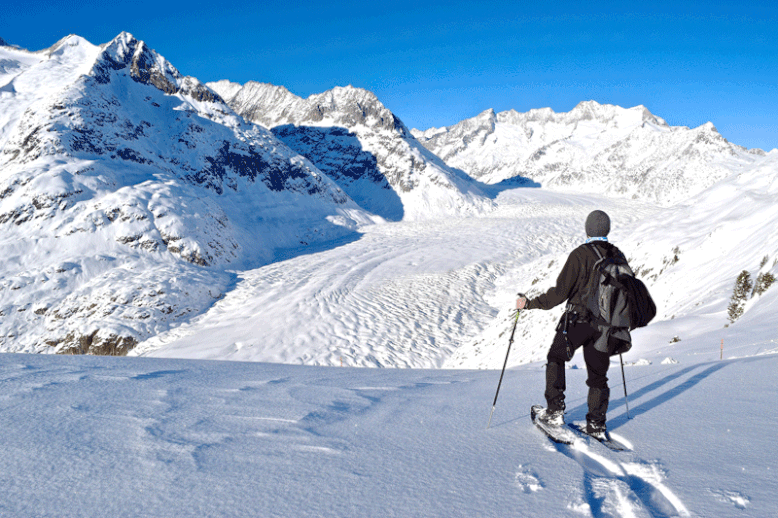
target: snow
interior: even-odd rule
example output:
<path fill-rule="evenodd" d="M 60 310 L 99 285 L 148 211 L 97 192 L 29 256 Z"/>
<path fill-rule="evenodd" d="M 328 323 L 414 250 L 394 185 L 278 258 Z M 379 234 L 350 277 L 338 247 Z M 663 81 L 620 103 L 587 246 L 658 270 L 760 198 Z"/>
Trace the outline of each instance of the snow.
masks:
<path fill-rule="evenodd" d="M 272 262 L 275 250 L 353 236 L 358 226 L 380 220 L 360 209 L 335 183 L 261 127 L 248 124 L 223 103 L 196 92 L 211 92 L 193 78 L 182 77 L 170 63 L 124 32 L 103 48 L 71 35 L 40 54 L 2 47 L 0 51 L 6 84 L 0 102 L 0 220 L 4 230 L 0 234 L 0 349 L 6 351 L 43 352 L 83 346 L 84 342 L 146 339 L 165 330 L 170 324 L 204 311 L 227 290 L 234 276 L 224 268 Z M 142 81 L 142 71 L 159 83 L 167 81 L 168 93 Z M 242 160 L 262 167 L 239 167 Z M 204 270 L 203 265 L 223 267 Z M 126 60 L 139 60 L 128 67 Z"/>
<path fill-rule="evenodd" d="M 543 402 L 542 356 L 555 322 L 549 313 L 525 311 L 490 429 L 486 425 L 506 348 L 505 319 L 516 292 L 534 276 L 554 276 L 568 250 L 580 240 L 584 216 L 594 207 L 605 208 L 615 221 L 614 240 L 626 250 L 636 238 L 660 244 L 640 249 L 659 263 L 675 242 L 661 223 L 664 211 L 634 202 L 519 188 L 498 196 L 499 208 L 488 216 L 424 222 L 402 222 L 364 227 L 362 238 L 302 254 L 296 250 L 268 265 L 238 273 L 221 300 L 202 316 L 138 346 L 133 353 L 179 358 L 119 358 L 0 354 L 0 419 L 5 447 L 0 466 L 4 497 L 1 514 L 53 516 L 572 516 L 769 516 L 778 504 L 775 459 L 778 451 L 768 427 L 775 421 L 778 358 L 770 290 L 750 305 L 741 321 L 724 329 L 725 296 L 703 311 L 692 303 L 689 315 L 663 316 L 635 336 L 635 348 L 624 357 L 630 418 L 617 362 L 610 371 L 609 430 L 631 450 L 619 454 L 583 438 L 571 447 L 553 445 L 529 423 L 529 406 Z M 579 353 L 568 370 L 568 422 L 582 421 L 586 412 L 586 376 Z M 491 369 L 356 369 L 347 366 L 452 367 L 456 359 Z M 648 281 L 657 298 L 665 297 L 661 283 L 679 282 L 672 270 Z M 729 205 L 753 184 L 742 176 L 739 192 L 732 181 L 730 196 L 709 195 Z M 682 252 L 674 268 L 689 276 L 700 264 Z M 730 291 L 735 266 L 711 278 Z M 680 221 L 694 221 L 695 208 L 691 204 Z M 226 362 L 191 358 L 250 360 Z M 481 352 L 473 345 L 481 332 Z M 62 263 L 64 274 L 76 265 Z M 628 238 L 636 227 L 644 234 Z"/>
<path fill-rule="evenodd" d="M 440 157 L 450 166 L 461 169 L 480 181 L 495 184 L 514 177 L 531 179 L 547 188 L 574 193 L 586 192 L 607 193 L 612 196 L 645 200 L 667 206 L 681 203 L 737 170 L 758 163 L 766 154 L 761 150 L 747 150 L 725 140 L 710 122 L 697 128 L 671 127 L 662 119 L 652 114 L 643 106 L 625 108 L 588 101 L 581 103 L 568 113 L 556 113 L 549 109 L 533 110 L 523 114 L 512 110 L 496 113 L 492 109 L 447 128 L 432 128 L 426 131 L 412 130 L 412 134 L 425 146 Z"/>
<path fill-rule="evenodd" d="M 282 87 L 264 83 L 250 82 L 243 86 L 224 80 L 206 84 L 225 98 L 233 109 L 248 120 L 268 128 L 287 145 L 310 160 L 324 173 L 335 180 L 343 190 L 363 208 L 390 221 L 409 221 L 488 212 L 493 207 L 470 177 L 450 167 L 420 144 L 396 116 L 383 105 L 372 92 L 351 86 L 339 87 L 302 99 Z"/>
<path fill-rule="evenodd" d="M 433 368 L 448 365 L 455 352 L 471 351 L 470 344 L 479 333 L 497 321 L 498 307 L 511 304 L 492 300 L 497 289 L 509 288 L 514 295 L 517 285 L 510 285 L 512 272 L 523 269 L 528 261 L 553 252 L 566 253 L 580 238 L 581 223 L 594 207 L 607 207 L 615 219 L 625 223 L 654 212 L 655 208 L 588 196 L 566 196 L 534 189 L 507 192 L 498 199 L 502 207 L 488 216 L 415 222 L 388 223 L 361 228 L 361 238 L 314 254 L 297 255 L 260 268 L 239 272 L 236 287 L 204 315 L 140 344 L 131 354 L 149 354 L 158 356 L 334 365 Z M 501 367 L 496 361 L 490 367 Z"/>
<path fill-rule="evenodd" d="M 0 354 L 0 423 L 4 438 L 4 453 L 0 460 L 0 485 L 5 489 L 0 514 L 12 516 L 428 516 L 770 516 L 778 504 L 775 459 L 778 451 L 768 423 L 775 423 L 777 354 L 716 361 L 685 359 L 678 364 L 626 368 L 630 415 L 628 419 L 617 366 L 611 370 L 612 402 L 609 414 L 610 430 L 631 449 L 619 454 L 583 438 L 571 447 L 554 445 L 529 423 L 529 407 L 542 400 L 544 373 L 537 363 L 507 370 L 490 429 L 485 428 L 499 375 L 498 371 L 369 369 L 149 358 L 70 357 Z M 568 370 L 568 422 L 583 420 L 586 409 L 585 371 Z"/>

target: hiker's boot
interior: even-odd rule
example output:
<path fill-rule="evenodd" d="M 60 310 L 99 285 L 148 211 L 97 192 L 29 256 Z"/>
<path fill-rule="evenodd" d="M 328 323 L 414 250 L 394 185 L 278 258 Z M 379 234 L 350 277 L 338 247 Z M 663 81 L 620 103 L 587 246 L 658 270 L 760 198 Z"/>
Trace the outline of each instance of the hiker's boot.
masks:
<path fill-rule="evenodd" d="M 586 432 L 589 435 L 601 441 L 607 440 L 606 426 L 604 422 L 603 423 L 599 423 L 587 421 Z"/>
<path fill-rule="evenodd" d="M 606 386 L 605 388 L 590 388 L 588 395 L 588 407 L 589 411 L 586 416 L 587 424 L 591 423 L 597 426 L 601 426 L 604 431 L 605 427 L 606 415 L 609 403 L 609 398 L 610 390 Z"/>
<path fill-rule="evenodd" d="M 540 421 L 548 426 L 555 427 L 561 427 L 565 425 L 564 416 L 564 410 L 552 410 L 546 409 L 537 416 L 536 420 Z"/>

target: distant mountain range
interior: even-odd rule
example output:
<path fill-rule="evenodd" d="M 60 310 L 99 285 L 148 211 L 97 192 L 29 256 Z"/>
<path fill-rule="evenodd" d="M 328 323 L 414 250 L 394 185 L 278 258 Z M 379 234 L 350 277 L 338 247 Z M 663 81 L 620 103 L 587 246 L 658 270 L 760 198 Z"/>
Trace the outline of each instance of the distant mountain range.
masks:
<path fill-rule="evenodd" d="M 99 47 L 72 34 L 44 51 L 31 52 L 0 41 L 0 256 L 0 351 L 125 354 L 138 343 L 205 312 L 235 284 L 235 271 L 259 266 L 321 244 L 358 238 L 360 226 L 384 222 L 488 214 L 501 187 L 529 185 L 630 197 L 663 204 L 685 201 L 725 177 L 765 161 L 765 153 L 729 144 L 710 123 L 694 129 L 671 127 L 642 107 L 627 109 L 587 102 L 562 115 L 545 108 L 526 113 L 489 111 L 445 129 L 410 130 L 368 90 L 341 86 L 303 100 L 281 86 L 252 82 L 242 85 L 225 81 L 205 84 L 181 73 L 163 57 L 126 32 Z"/>
<path fill-rule="evenodd" d="M 452 126 L 411 132 L 420 142 L 449 165 L 460 169 L 482 182 L 497 183 L 518 176 L 529 178 L 547 188 L 601 193 L 650 201 L 670 205 L 687 199 L 727 176 L 762 159 L 766 154 L 760 149 L 749 150 L 731 143 L 722 137 L 710 122 L 697 128 L 672 127 L 641 105 L 630 109 L 589 101 L 581 103 L 568 113 L 557 113 L 548 108 L 521 113 L 511 110 L 498 113 L 490 110 Z"/>

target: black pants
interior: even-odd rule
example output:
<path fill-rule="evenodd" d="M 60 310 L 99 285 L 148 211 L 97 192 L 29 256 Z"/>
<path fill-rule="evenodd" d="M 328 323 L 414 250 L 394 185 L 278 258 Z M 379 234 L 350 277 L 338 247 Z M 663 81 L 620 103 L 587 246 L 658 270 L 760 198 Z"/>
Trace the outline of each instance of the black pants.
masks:
<path fill-rule="evenodd" d="M 587 421 L 599 425 L 604 425 L 609 399 L 609 393 L 607 373 L 610 363 L 610 356 L 595 349 L 593 344 L 599 336 L 599 331 L 587 322 L 570 320 L 567 325 L 567 340 L 565 339 L 564 330 L 564 315 L 554 338 L 547 358 L 548 362 L 546 372 L 546 390 L 545 395 L 549 410 L 565 410 L 565 397 L 564 392 L 566 388 L 565 371 L 565 363 L 571 359 L 575 351 L 582 347 L 588 376 L 587 383 L 589 388 Z"/>

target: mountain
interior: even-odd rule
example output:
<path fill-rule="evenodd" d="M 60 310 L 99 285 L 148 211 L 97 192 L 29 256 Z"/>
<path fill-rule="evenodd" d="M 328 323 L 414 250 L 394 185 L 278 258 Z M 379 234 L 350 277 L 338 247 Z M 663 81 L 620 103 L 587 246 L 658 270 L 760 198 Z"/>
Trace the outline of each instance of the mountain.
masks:
<path fill-rule="evenodd" d="M 312 162 L 330 177 L 364 209 L 393 221 L 478 213 L 490 210 L 491 204 L 470 177 L 453 169 L 418 143 L 401 121 L 370 92 L 354 87 L 340 87 L 302 99 L 282 87 L 264 83 L 250 82 L 242 86 L 226 81 L 207 84 L 211 89 L 220 94 L 237 113 L 249 120 L 271 129 L 274 135 Z"/>
<path fill-rule="evenodd" d="M 518 176 L 531 179 L 545 187 L 567 191 L 604 193 L 670 205 L 689 198 L 732 173 L 759 161 L 765 154 L 760 150 L 747 150 L 724 139 L 710 122 L 697 128 L 672 127 L 640 105 L 629 109 L 589 101 L 581 103 L 568 113 L 557 113 L 547 108 L 520 113 L 513 110 L 496 113 L 491 109 L 452 126 L 411 132 L 422 144 L 452 167 L 458 168 L 484 183 L 496 183 Z"/>
<path fill-rule="evenodd" d="M 225 269 L 270 263 L 278 251 L 353 236 L 358 225 L 374 220 L 323 173 L 260 126 L 245 122 L 216 94 L 194 78 L 181 75 L 171 63 L 126 32 L 98 47 L 75 35 L 67 36 L 45 51 L 33 52 L 7 47 L 0 48 L 0 250 L 0 350 L 124 354 L 138 342 L 205 310 L 223 295 L 235 277 Z"/>

